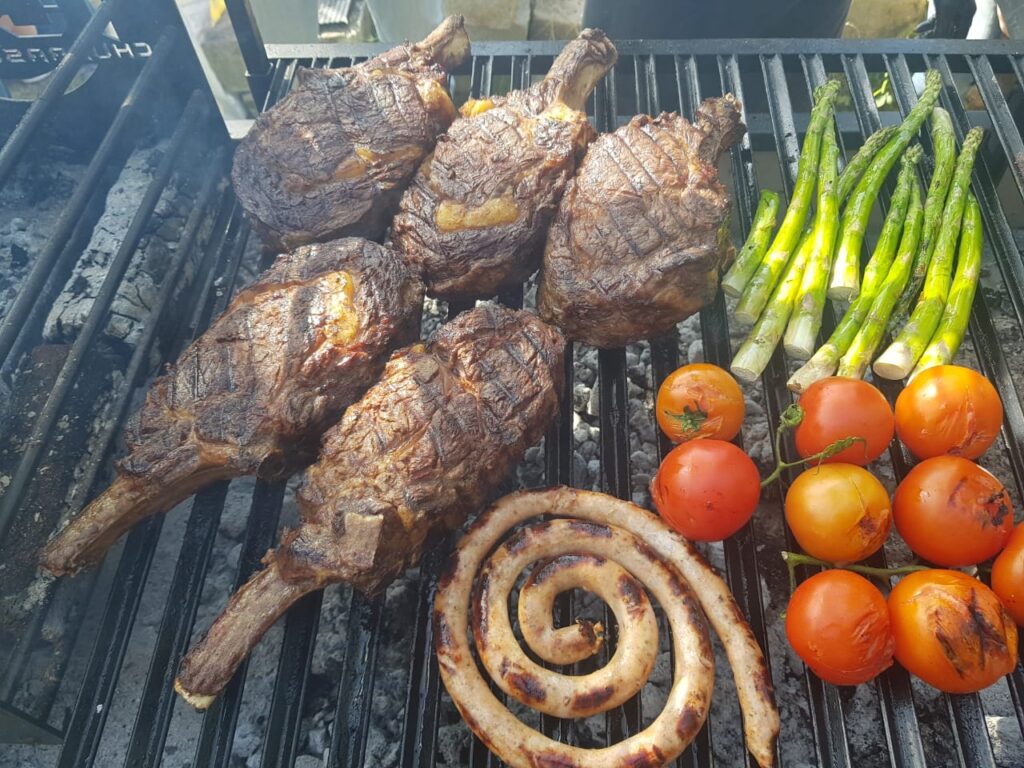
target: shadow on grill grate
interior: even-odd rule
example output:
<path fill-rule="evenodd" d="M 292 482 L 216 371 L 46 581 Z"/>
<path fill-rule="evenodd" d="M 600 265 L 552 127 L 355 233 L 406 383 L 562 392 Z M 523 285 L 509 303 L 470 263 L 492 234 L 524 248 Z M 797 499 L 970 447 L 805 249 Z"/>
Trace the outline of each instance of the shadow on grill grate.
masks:
<path fill-rule="evenodd" d="M 103 487 L 120 428 L 147 379 L 195 337 L 265 262 L 224 180 L 227 148 L 206 93 L 188 94 L 200 75 L 176 32 L 165 32 L 144 62 L 108 62 L 96 71 L 133 66 L 105 135 L 86 158 L 54 166 L 57 150 L 32 141 L 81 62 L 72 55 L 0 151 L 0 195 L 35 200 L 42 210 L 29 222 L 16 204 L 0 216 L 0 232 L 11 255 L 0 278 L 0 350 L 4 445 L 0 452 L 0 560 L 4 565 L 0 628 L 0 727 L 15 740 L 62 744 L 57 765 L 294 765 L 367 766 L 493 765 L 497 760 L 466 729 L 439 682 L 429 618 L 435 579 L 451 542 L 443 543 L 376 601 L 340 587 L 305 597 L 270 634 L 207 713 L 196 713 L 176 699 L 171 688 L 179 659 L 274 542 L 280 523 L 294 517 L 293 487 L 248 479 L 212 486 L 170 514 L 139 526 L 101 567 L 70 581 L 40 582 L 34 570 L 34 553 L 58 522 Z M 601 132 L 622 124 L 637 112 L 680 111 L 690 117 L 702 98 L 731 91 L 743 101 L 749 133 L 722 166 L 735 203 L 734 241 L 746 235 L 761 186 L 790 191 L 813 88 L 833 76 L 846 86 L 837 114 L 846 157 L 879 125 L 895 123 L 916 102 L 913 73 L 937 67 L 946 81 L 941 103 L 951 112 L 959 140 L 973 124 L 992 129 L 973 177 L 987 232 L 984 280 L 961 355 L 998 384 L 1007 411 L 1003 437 L 986 461 L 1001 478 L 1014 477 L 1014 502 L 1024 493 L 1024 412 L 1012 376 L 1024 367 L 1024 147 L 1019 130 L 1024 52 L 1012 43 L 706 41 L 694 43 L 619 43 L 620 62 L 591 99 L 591 116 Z M 771 663 L 783 720 L 781 765 L 1020 765 L 1024 760 L 1024 671 L 980 695 L 941 696 L 893 668 L 874 685 L 845 690 L 820 683 L 788 650 L 780 618 L 789 590 L 778 551 L 794 545 L 781 521 L 785 479 L 767 495 L 752 525 L 705 553 L 725 574 Z M 565 362 L 573 387 L 557 423 L 526 459 L 505 489 L 567 483 L 648 504 L 647 482 L 668 446 L 655 427 L 650 404 L 661 380 L 680 363 L 700 359 L 727 365 L 734 342 L 721 297 L 667 337 L 619 350 L 569 349 Z M 524 86 L 545 74 L 558 44 L 486 44 L 449 83 L 456 102 Z M 665 639 L 652 683 L 623 708 L 581 723 L 542 717 L 539 727 L 559 739 L 595 746 L 636 733 L 658 713 L 672 664 Z M 739 714 L 723 654 L 716 648 L 720 670 L 712 717 L 679 766 L 754 765 L 743 750 Z M 760 384 L 744 388 L 749 403 L 743 445 L 764 466 L 772 456 L 768 439 L 791 396 L 785 387 L 789 364 L 778 352 Z M 286 93 L 298 66 L 347 66 L 378 47 L 271 46 L 266 107 Z M 878 471 L 893 485 L 909 468 L 909 457 L 896 445 Z M 563 624 L 600 606 L 573 594 L 556 606 Z M 426 302 L 423 334 L 466 307 Z M 118 7 L 110 0 L 82 34 L 84 51 Z M 506 304 L 533 307 L 533 283 L 500 299 Z M 886 74 L 893 102 L 879 110 L 871 90 Z M 876 564 L 906 556 L 892 543 Z M 43 174 L 60 182 L 26 191 Z M 124 25 L 145 38 L 145 25 Z M 892 401 L 900 386 L 882 387 Z"/>

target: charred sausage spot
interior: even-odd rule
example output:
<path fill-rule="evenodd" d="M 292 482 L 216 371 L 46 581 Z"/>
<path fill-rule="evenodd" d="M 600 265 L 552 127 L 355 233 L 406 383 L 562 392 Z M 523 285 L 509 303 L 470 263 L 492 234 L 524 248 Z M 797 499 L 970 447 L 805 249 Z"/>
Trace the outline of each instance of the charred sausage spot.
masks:
<path fill-rule="evenodd" d="M 607 526 L 590 522 L 585 520 L 571 519 L 568 523 L 569 527 L 574 531 L 583 535 L 596 538 L 612 538 L 612 530 Z"/>
<path fill-rule="evenodd" d="M 583 711 L 590 711 L 601 706 L 606 702 L 614 695 L 615 691 L 614 686 L 605 686 L 582 692 L 577 694 L 573 700 L 573 707 Z"/>
<path fill-rule="evenodd" d="M 547 752 L 536 755 L 534 762 L 537 768 L 579 768 L 579 764 L 573 760 L 563 756 L 555 752 Z"/>
<path fill-rule="evenodd" d="M 646 606 L 647 602 L 645 593 L 636 580 L 627 574 L 622 574 L 618 580 L 618 591 L 624 602 L 625 606 L 630 613 L 635 615 L 642 612 Z"/>
<path fill-rule="evenodd" d="M 435 611 L 434 616 L 434 621 L 436 628 L 436 634 L 435 647 L 438 652 L 444 652 L 452 650 L 455 644 L 451 629 L 443 614 L 439 611 Z"/>
<path fill-rule="evenodd" d="M 529 529 L 525 528 L 516 531 L 505 541 L 503 548 L 510 554 L 517 554 L 525 548 L 529 542 Z"/>
<path fill-rule="evenodd" d="M 681 739 L 689 740 L 696 734 L 701 725 L 702 720 L 701 715 L 693 706 L 687 706 L 684 709 L 677 722 L 677 733 Z"/>
<path fill-rule="evenodd" d="M 510 688 L 512 693 L 525 703 L 532 702 L 543 702 L 546 698 L 546 692 L 540 681 L 534 676 L 527 672 L 517 672 L 507 671 L 503 676 Z"/>
<path fill-rule="evenodd" d="M 641 748 L 638 752 L 625 758 L 623 764 L 624 768 L 659 768 L 664 765 L 664 753 L 654 745 L 648 749 Z"/>
<path fill-rule="evenodd" d="M 481 650 L 485 650 L 487 646 L 488 626 L 489 590 L 489 576 L 486 572 L 481 575 L 477 585 L 472 603 L 472 628 L 478 644 Z"/>

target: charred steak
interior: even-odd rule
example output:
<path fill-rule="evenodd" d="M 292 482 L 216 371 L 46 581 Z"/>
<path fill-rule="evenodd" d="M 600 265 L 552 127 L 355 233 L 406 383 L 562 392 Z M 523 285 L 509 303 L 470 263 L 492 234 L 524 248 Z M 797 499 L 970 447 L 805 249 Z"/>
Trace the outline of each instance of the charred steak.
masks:
<path fill-rule="evenodd" d="M 267 248 L 284 252 L 300 245 L 350 235 L 379 240 L 389 224 L 401 194 L 417 167 L 456 115 L 446 87 L 447 71 L 461 63 L 470 51 L 462 17 L 450 17 L 420 44 L 400 46 L 364 63 L 345 69 L 299 69 L 292 93 L 259 117 L 236 151 L 232 175 L 235 191 Z"/>
<path fill-rule="evenodd" d="M 717 158 L 745 131 L 734 96 L 705 100 L 693 125 L 674 112 L 656 117 L 638 116 L 613 133 L 602 135 L 588 151 L 575 178 L 570 183 L 548 236 L 538 288 L 538 307 L 542 317 L 562 328 L 569 337 L 601 347 L 615 347 L 661 334 L 711 301 L 717 291 L 720 271 L 731 262 L 734 252 L 728 237 L 729 198 L 717 175 Z"/>
<path fill-rule="evenodd" d="M 431 343 L 412 345 L 393 356 L 379 382 L 348 410 L 340 423 L 327 432 L 319 461 L 307 470 L 299 493 L 300 527 L 284 533 L 279 549 L 265 558 L 266 567 L 237 592 L 202 642 L 185 657 L 175 688 L 198 708 L 207 706 L 230 678 L 239 663 L 280 614 L 304 594 L 342 580 L 369 594 L 377 593 L 406 568 L 417 562 L 430 535 L 455 528 L 496 489 L 508 470 L 543 433 L 556 415 L 561 391 L 564 341 L 559 333 L 530 313 L 484 304 L 459 316 L 441 329 Z"/>
<path fill-rule="evenodd" d="M 461 117 L 438 142 L 433 155 L 423 163 L 402 200 L 392 231 L 393 242 L 423 271 L 429 294 L 448 299 L 493 296 L 502 288 L 519 284 L 538 267 L 547 229 L 566 184 L 594 133 L 583 111 L 588 95 L 617 59 L 616 49 L 600 30 L 584 30 L 557 58 L 545 79 L 526 90 L 463 105 Z"/>
<path fill-rule="evenodd" d="M 71 573 L 99 559 L 109 546 L 139 520 L 168 510 L 210 482 L 248 474 L 269 478 L 284 477 L 314 459 L 322 436 L 379 376 L 391 351 L 417 338 L 422 307 L 422 285 L 396 253 L 385 247 L 355 237 L 302 248 L 280 258 L 257 282 L 240 292 L 220 318 L 183 352 L 174 366 L 154 382 L 140 411 L 130 421 L 125 435 L 130 453 L 118 464 L 118 476 L 109 488 L 81 512 L 42 552 L 42 567 L 55 574 Z"/>

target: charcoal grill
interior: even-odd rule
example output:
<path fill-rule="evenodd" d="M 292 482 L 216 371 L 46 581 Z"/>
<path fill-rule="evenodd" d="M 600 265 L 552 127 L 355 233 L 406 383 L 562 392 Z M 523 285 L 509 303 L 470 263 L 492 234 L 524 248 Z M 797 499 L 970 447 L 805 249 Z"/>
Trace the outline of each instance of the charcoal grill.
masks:
<path fill-rule="evenodd" d="M 9 587 L 31 567 L 31 551 L 49 535 L 63 508 L 78 509 L 106 483 L 122 420 L 160 360 L 170 360 L 227 305 L 243 268 L 266 265 L 225 181 L 229 146 L 171 4 L 107 0 L 82 32 L 44 94 L 22 117 L 0 153 L 0 184 L 47 149 L 46 126 L 64 115 L 62 94 L 110 19 L 121 37 L 148 43 L 153 55 L 141 60 L 101 62 L 94 76 L 124 83 L 119 109 L 89 118 L 106 126 L 79 183 L 0 325 L 0 364 L 19 411 L 4 422 L 8 481 L 0 501 L 0 546 Z M 1001 441 L 993 452 L 1018 503 L 1024 493 L 1024 412 L 1013 377 L 1024 366 L 1024 264 L 1018 244 L 1024 220 L 1024 143 L 1020 134 L 1024 44 L 1018 41 L 618 41 L 620 63 L 594 94 L 589 108 L 598 130 L 609 130 L 638 112 L 678 110 L 691 117 L 701 98 L 730 91 L 744 102 L 749 133 L 732 152 L 722 177 L 734 196 L 739 240 L 749 228 L 761 183 L 790 193 L 813 87 L 837 75 L 849 90 L 837 115 L 846 156 L 878 126 L 896 122 L 916 101 L 912 74 L 934 66 L 944 76 L 943 106 L 950 111 L 959 139 L 974 124 L 990 130 L 972 182 L 984 215 L 990 284 L 976 299 L 965 355 L 998 385 L 1007 412 Z M 139 642 L 136 619 L 161 541 L 162 518 L 139 525 L 98 569 L 45 588 L 45 599 L 1 631 L 0 740 L 60 744 L 59 767 L 94 765 L 117 701 L 128 696 L 133 724 L 118 758 L 126 767 L 184 763 L 164 750 L 171 729 L 192 728 L 195 752 L 186 756 L 193 766 L 239 766 L 232 749 L 246 685 L 247 664 L 203 716 L 176 704 L 172 677 L 195 631 L 196 616 L 229 486 L 222 482 L 196 495 L 175 548 L 159 556 L 176 558 L 144 681 L 135 691 L 118 685 L 127 650 Z M 922 706 L 922 691 L 898 668 L 856 693 L 824 684 L 796 664 L 802 683 L 779 693 L 784 719 L 781 765 L 997 766 L 985 712 L 994 707 L 1016 720 L 1011 739 L 1024 739 L 1024 671 L 1020 666 L 990 694 L 940 697 L 938 706 Z M 96 218 L 96 205 L 150 113 L 177 116 L 165 121 L 166 151 L 78 337 L 47 365 L 39 335 L 47 310 L 67 277 Z M 112 298 L 159 196 L 170 178 L 194 176 L 196 201 L 141 337 L 120 365 L 123 381 L 114 391 L 110 419 L 94 430 L 66 427 L 110 381 L 100 341 Z M 366 753 L 372 704 L 382 682 L 383 601 L 345 592 L 345 650 L 326 697 L 334 708 L 326 766 L 377 765 Z M 754 521 L 720 548 L 712 548 L 778 679 L 788 651 L 778 630 L 785 594 L 778 549 L 794 545 L 779 524 L 785 475 Z M 437 765 L 440 728 L 459 722 L 441 687 L 431 644 L 430 603 L 449 540 L 427 554 L 415 580 L 414 615 L 406 617 L 408 687 L 400 693 L 401 727 L 392 765 Z M 316 592 L 289 610 L 274 651 L 275 681 L 269 702 L 255 702 L 263 711 L 260 766 L 293 766 L 309 728 L 310 669 L 324 597 Z M 625 349 L 598 353 L 600 488 L 624 499 L 645 489 L 632 487 L 628 398 L 631 384 L 649 394 L 686 357 L 675 334 L 651 341 L 648 374 L 642 382 L 632 380 Z M 257 102 L 266 109 L 287 92 L 298 66 L 347 66 L 383 49 L 378 45 L 262 46 L 242 3 L 229 3 Z M 475 43 L 473 59 L 449 80 L 456 101 L 520 87 L 543 75 L 561 45 L 553 42 Z M 255 482 L 237 566 L 236 586 L 252 573 L 275 537 L 287 490 L 284 483 Z M 736 739 L 736 710 L 717 700 L 708 725 L 677 764 L 683 766 L 754 764 L 724 742 Z M 570 398 L 544 441 L 545 484 L 583 482 L 574 466 L 573 408 Z M 725 302 L 721 295 L 698 318 L 705 359 L 726 366 L 731 355 Z M 773 431 L 790 396 L 785 387 L 787 362 L 777 353 L 758 387 L 765 414 L 749 418 Z M 641 728 L 641 702 L 635 699 L 606 717 L 607 739 L 619 739 Z M 881 72 L 888 78 L 896 108 L 878 110 L 871 90 Z M 482 744 L 472 740 L 464 759 L 472 767 L 497 763 Z M 896 479 L 907 471 L 911 458 L 894 442 L 889 457 Z M 540 725 L 550 734 L 571 738 L 569 724 L 545 717 Z M 578 345 L 565 356 L 568 379 L 585 351 Z M 778 153 L 778 169 L 755 162 L 765 150 Z M 499 297 L 507 304 L 522 306 L 524 290 Z M 803 740 L 807 753 L 795 756 L 785 743 Z M 865 710 L 873 713 L 869 731 L 856 731 Z M 884 393 L 894 400 L 900 385 L 885 384 Z M 572 620 L 572 606 L 562 603 L 562 620 Z M 976 87 L 977 101 L 966 99 L 967 84 Z"/>

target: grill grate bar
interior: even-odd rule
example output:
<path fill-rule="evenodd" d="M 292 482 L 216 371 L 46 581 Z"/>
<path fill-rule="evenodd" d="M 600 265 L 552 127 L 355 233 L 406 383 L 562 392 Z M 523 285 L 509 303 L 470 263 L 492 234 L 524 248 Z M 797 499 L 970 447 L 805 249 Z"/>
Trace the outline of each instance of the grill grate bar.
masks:
<path fill-rule="evenodd" d="M 1000 87 L 991 64 L 987 57 L 965 57 L 988 112 L 995 132 L 1006 154 L 1012 160 L 1007 164 L 1020 193 L 1024 198 L 1024 142 Z"/>
<path fill-rule="evenodd" d="M 26 148 L 37 134 L 38 130 L 50 109 L 64 94 L 74 77 L 92 54 L 94 45 L 105 29 L 122 0 L 105 0 L 96 10 L 51 75 L 44 89 L 27 110 L 0 150 L 0 184 L 5 182 Z"/>
<path fill-rule="evenodd" d="M 43 251 L 39 254 L 0 326 L 0 361 L 5 361 L 11 352 L 19 335 L 25 328 L 25 322 L 34 306 L 49 305 L 51 297 L 42 295 L 47 282 L 63 284 L 66 275 L 55 276 L 57 280 L 50 280 L 62 250 L 102 178 L 110 172 L 115 153 L 120 152 L 122 156 L 125 146 L 122 135 L 130 119 L 144 101 L 142 97 L 163 69 L 175 47 L 177 36 L 172 30 L 162 36 L 121 105 L 109 129 L 101 142 L 73 194 L 65 206 Z M 5 521 L 0 527 L 0 533 L 7 527 Z"/>
<path fill-rule="evenodd" d="M 909 768 L 925 764 L 926 760 L 914 704 L 909 674 L 901 667 L 893 666 L 877 679 L 876 686 L 881 702 L 881 712 L 891 763 L 902 768 Z M 856 105 L 862 138 L 866 138 L 882 124 L 880 119 L 862 56 L 852 57 L 843 56 L 843 66 L 853 100 Z M 887 562 L 883 549 L 868 559 L 868 564 L 877 567 L 887 567 Z M 898 448 L 892 452 L 897 474 L 906 464 Z M 880 194 L 884 209 L 888 209 L 889 195 L 888 185 L 884 185 Z M 882 388 L 892 400 L 895 396 L 895 386 L 886 385 Z"/>
<path fill-rule="evenodd" d="M 792 195 L 792 185 L 796 179 L 799 159 L 799 143 L 783 63 L 779 55 L 760 57 L 784 188 L 787 198 Z M 805 668 L 805 678 L 810 704 L 811 723 L 820 765 L 850 766 L 849 748 L 845 736 L 844 716 L 837 689 L 824 683 Z M 785 385 L 787 374 L 781 350 L 777 348 L 762 379 L 765 392 L 770 434 L 774 434 L 778 426 L 780 414 L 792 399 Z M 783 515 L 782 503 L 785 489 L 795 475 L 791 470 L 784 473 L 783 478 L 778 485 L 777 514 Z M 786 540 L 789 548 L 795 548 L 795 540 L 786 528 Z M 787 446 L 785 460 L 792 460 Z"/>
<path fill-rule="evenodd" d="M 216 768 L 228 768 L 231 761 L 231 749 L 249 662 L 248 656 L 239 666 L 238 671 L 206 712 L 198 740 L 194 764 Z M 260 566 L 261 558 L 273 542 L 285 492 L 285 483 L 257 480 L 239 560 L 238 571 L 233 591 L 237 591 Z"/>
<path fill-rule="evenodd" d="M 164 518 L 158 516 L 143 522 L 129 534 L 120 560 L 80 694 L 66 732 L 64 744 L 58 763 L 58 768 L 66 768 L 93 763 L 130 636 L 131 630 Z M 168 304 L 177 278 L 191 252 L 214 192 L 216 182 L 219 178 L 219 161 L 211 164 L 193 210 L 186 224 L 178 250 L 166 275 L 154 313 Z M 147 322 L 147 329 L 156 325 Z"/>
<path fill-rule="evenodd" d="M 6 534 L 47 442 L 65 399 L 76 379 L 79 369 L 103 323 L 107 321 L 108 311 L 152 214 L 170 179 L 176 160 L 191 131 L 202 125 L 206 117 L 206 109 L 198 92 L 194 92 L 170 140 L 168 148 L 139 205 L 113 259 L 88 315 L 55 381 L 24 450 L 13 478 L 0 504 L 0 539 Z"/>

